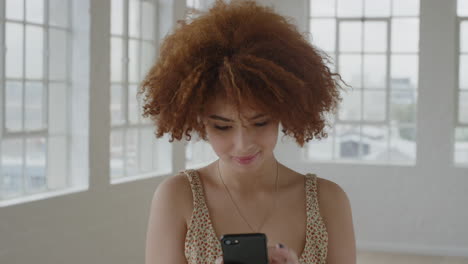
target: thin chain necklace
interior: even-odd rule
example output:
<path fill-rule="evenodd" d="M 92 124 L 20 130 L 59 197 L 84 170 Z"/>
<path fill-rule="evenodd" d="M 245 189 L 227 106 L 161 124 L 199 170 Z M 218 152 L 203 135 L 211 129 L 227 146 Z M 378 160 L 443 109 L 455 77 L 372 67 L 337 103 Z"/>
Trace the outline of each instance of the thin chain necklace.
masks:
<path fill-rule="evenodd" d="M 252 226 L 246 219 L 241 212 L 238 206 L 234 200 L 231 193 L 228 188 L 226 184 L 224 182 L 220 172 L 219 165 L 219 159 L 217 163 L 218 173 L 219 177 L 224 187 L 237 211 L 238 214 L 254 233 L 259 232 L 265 223 L 268 218 L 272 213 L 276 207 L 277 200 L 278 184 L 278 180 L 279 176 L 278 171 L 278 162 L 276 162 L 277 168 L 276 172 L 275 189 L 275 193 L 273 205 L 272 209 L 265 216 L 263 220 L 260 224 L 256 230 Z"/>

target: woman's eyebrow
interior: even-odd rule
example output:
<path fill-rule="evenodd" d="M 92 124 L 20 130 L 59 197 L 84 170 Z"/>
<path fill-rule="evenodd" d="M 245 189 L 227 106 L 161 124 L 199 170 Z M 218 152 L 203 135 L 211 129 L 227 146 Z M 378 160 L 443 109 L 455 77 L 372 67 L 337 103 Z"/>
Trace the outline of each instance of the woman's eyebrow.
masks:
<path fill-rule="evenodd" d="M 217 120 L 219 120 L 227 122 L 235 122 L 232 120 L 221 116 L 215 115 L 210 115 L 209 118 Z M 257 115 L 252 117 L 248 120 L 254 120 L 259 118 L 262 117 L 267 116 L 264 114 L 259 114 Z"/>
<path fill-rule="evenodd" d="M 219 120 L 227 122 L 233 122 L 233 120 L 223 117 L 216 115 L 210 115 L 209 118 L 217 120 Z"/>

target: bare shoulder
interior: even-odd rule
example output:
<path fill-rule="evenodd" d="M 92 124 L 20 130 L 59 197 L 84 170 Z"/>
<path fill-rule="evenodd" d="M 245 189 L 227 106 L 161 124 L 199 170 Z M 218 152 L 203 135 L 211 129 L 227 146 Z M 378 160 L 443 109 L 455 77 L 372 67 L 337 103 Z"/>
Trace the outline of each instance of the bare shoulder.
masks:
<path fill-rule="evenodd" d="M 329 180 L 317 177 L 317 184 L 319 205 L 319 209 L 328 233 L 328 250 L 327 263 L 331 264 L 352 263 L 356 263 L 356 251 L 354 231 L 350 201 L 347 195 L 341 186 L 334 182 Z"/>
<path fill-rule="evenodd" d="M 193 208 L 192 202 L 193 204 L 192 192 L 189 180 L 185 174 L 181 172 L 179 174 L 168 177 L 161 182 L 156 189 L 153 196 L 153 205 L 157 205 L 170 207 L 181 215 L 186 219 L 190 218 L 191 211 Z"/>
<path fill-rule="evenodd" d="M 192 199 L 190 183 L 184 174 L 179 174 L 165 179 L 159 184 L 153 196 L 148 223 L 146 242 L 146 264 L 173 263 L 186 263 L 184 253 L 184 244 L 187 227 L 187 217 L 190 217 L 192 205 Z"/>
<path fill-rule="evenodd" d="M 317 185 L 319 201 L 320 205 L 324 207 L 323 210 L 333 205 L 334 207 L 337 204 L 349 203 L 348 197 L 346 193 L 341 186 L 334 182 L 323 178 L 317 177 Z"/>

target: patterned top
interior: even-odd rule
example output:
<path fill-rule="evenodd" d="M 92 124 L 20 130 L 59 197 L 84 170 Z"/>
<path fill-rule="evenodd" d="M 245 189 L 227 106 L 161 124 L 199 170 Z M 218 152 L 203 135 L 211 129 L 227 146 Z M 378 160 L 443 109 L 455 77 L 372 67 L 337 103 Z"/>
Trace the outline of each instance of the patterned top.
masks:
<path fill-rule="evenodd" d="M 197 170 L 190 169 L 183 171 L 190 181 L 193 197 L 193 211 L 189 226 L 186 234 L 185 247 L 185 254 L 188 264 L 213 264 L 218 257 L 222 255 L 222 251 L 220 242 L 215 233 L 205 199 L 202 185 Z M 328 241 L 328 234 L 324 223 L 319 211 L 317 195 L 317 177 L 313 174 L 306 174 L 305 188 L 306 194 L 306 204 L 307 220 L 306 239 L 305 246 L 302 253 L 299 258 L 299 264 L 326 264 Z"/>

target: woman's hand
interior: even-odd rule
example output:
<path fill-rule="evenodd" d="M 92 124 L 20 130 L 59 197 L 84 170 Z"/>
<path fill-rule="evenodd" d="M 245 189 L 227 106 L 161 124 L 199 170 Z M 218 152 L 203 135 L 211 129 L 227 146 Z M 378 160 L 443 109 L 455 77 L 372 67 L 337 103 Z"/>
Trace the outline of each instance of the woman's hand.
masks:
<path fill-rule="evenodd" d="M 268 251 L 269 261 L 270 264 L 299 264 L 298 257 L 296 253 L 291 249 L 288 248 L 281 244 L 277 244 L 275 247 L 268 247 Z M 215 263 L 218 264 L 224 264 L 223 261 L 222 256 L 217 259 Z"/>

